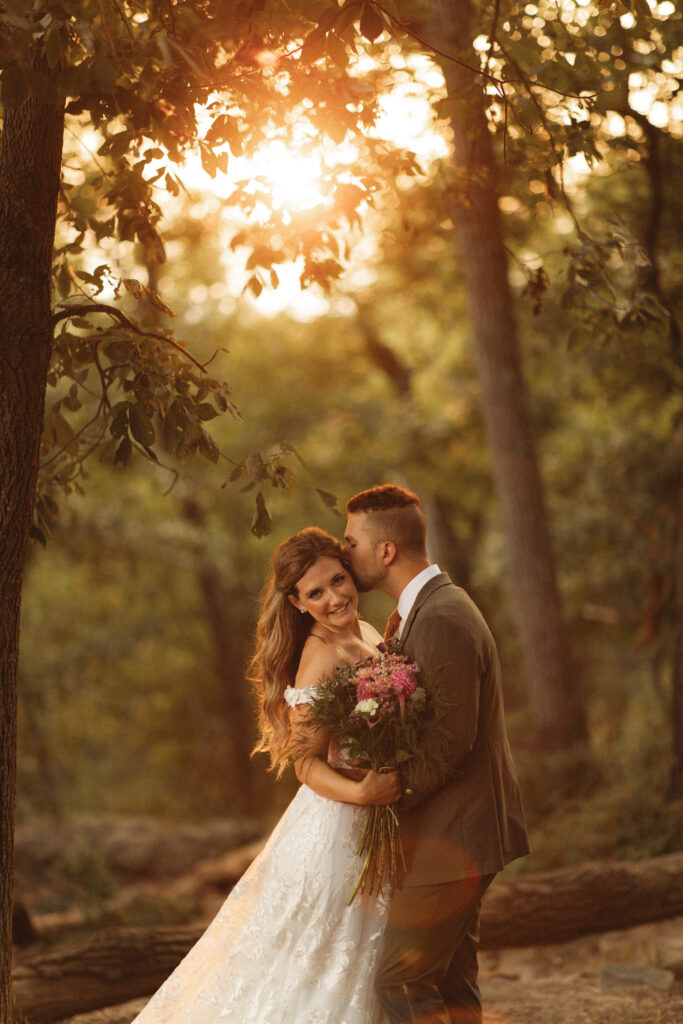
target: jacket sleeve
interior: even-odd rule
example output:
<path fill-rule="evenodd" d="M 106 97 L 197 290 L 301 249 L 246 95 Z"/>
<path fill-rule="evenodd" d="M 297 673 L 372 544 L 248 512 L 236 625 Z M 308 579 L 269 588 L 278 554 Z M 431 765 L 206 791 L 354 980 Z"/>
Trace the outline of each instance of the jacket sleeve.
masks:
<path fill-rule="evenodd" d="M 446 725 L 452 739 L 448 753 L 448 762 L 453 775 L 457 773 L 460 764 L 472 748 L 477 736 L 482 668 L 482 654 L 478 640 L 452 616 L 442 612 L 430 614 L 424 609 L 406 648 L 424 671 L 438 676 L 448 695 L 449 704 L 445 709 Z M 401 770 L 404 787 L 413 790 L 402 798 L 400 808 L 407 809 L 419 805 L 435 791 L 436 787 L 427 785 L 407 764 Z"/>

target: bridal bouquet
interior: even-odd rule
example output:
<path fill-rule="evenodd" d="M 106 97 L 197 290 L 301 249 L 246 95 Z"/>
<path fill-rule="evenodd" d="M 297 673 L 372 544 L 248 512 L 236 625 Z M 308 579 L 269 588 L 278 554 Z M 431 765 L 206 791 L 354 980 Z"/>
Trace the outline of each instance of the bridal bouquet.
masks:
<path fill-rule="evenodd" d="M 308 708 L 313 725 L 326 731 L 346 761 L 356 767 L 387 771 L 405 763 L 409 779 L 418 777 L 431 788 L 444 782 L 449 773 L 446 757 L 449 743 L 449 735 L 443 724 L 443 713 L 448 701 L 441 685 L 421 671 L 417 663 L 396 652 L 395 645 L 380 644 L 377 656 L 364 659 L 352 666 L 339 665 L 333 675 L 320 683 Z M 391 886 L 401 887 L 405 863 L 398 819 L 392 805 L 370 806 L 357 852 L 364 862 L 349 904 L 358 892 L 379 891 L 386 873 Z"/>

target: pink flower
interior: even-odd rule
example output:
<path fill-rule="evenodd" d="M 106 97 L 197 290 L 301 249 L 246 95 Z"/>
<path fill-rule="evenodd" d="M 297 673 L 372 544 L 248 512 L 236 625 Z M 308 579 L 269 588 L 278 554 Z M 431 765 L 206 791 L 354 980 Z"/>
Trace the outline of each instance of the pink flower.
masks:
<path fill-rule="evenodd" d="M 357 683 L 356 690 L 356 698 L 357 702 L 368 699 L 374 696 L 372 689 L 372 681 L 368 678 L 363 678 Z"/>
<path fill-rule="evenodd" d="M 417 687 L 417 683 L 415 677 L 411 671 L 404 668 L 400 668 L 393 671 L 390 678 L 391 687 L 394 693 L 403 697 L 410 697 Z"/>

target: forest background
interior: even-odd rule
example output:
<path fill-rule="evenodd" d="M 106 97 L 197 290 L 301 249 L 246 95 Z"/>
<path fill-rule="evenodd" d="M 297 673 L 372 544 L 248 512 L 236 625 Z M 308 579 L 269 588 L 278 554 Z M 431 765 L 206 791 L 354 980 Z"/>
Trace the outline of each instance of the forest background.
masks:
<path fill-rule="evenodd" d="M 503 661 L 508 725 L 532 830 L 532 855 L 514 870 L 539 870 L 610 857 L 634 859 L 683 849 L 683 473 L 681 293 L 682 22 L 672 3 L 377 4 L 243 4 L 234 19 L 231 58 L 242 96 L 222 99 L 199 57 L 208 18 L 221 4 L 94 4 L 89 38 L 78 4 L 3 4 L 0 22 L 15 55 L 3 63 L 4 108 L 19 114 L 32 99 L 49 106 L 56 75 L 73 73 L 63 88 L 67 110 L 54 252 L 52 347 L 32 530 L 24 571 L 18 690 L 17 821 L 98 813 L 155 815 L 181 822 L 244 814 L 272 824 L 295 790 L 293 777 L 276 784 L 261 760 L 250 761 L 255 719 L 245 674 L 267 562 L 276 543 L 307 524 L 343 535 L 343 500 L 366 486 L 393 481 L 419 491 L 428 518 L 432 556 L 480 605 L 495 634 Z M 125 90 L 153 92 L 151 63 L 137 81 L 112 58 L 120 34 L 135 41 L 147 29 L 169 82 L 154 101 L 159 119 L 149 131 Z M 107 871 L 86 851 L 70 851 L 63 859 L 64 891 L 36 910 L 58 909 L 76 883 L 101 895 Z M 65 55 L 76 37 L 93 53 L 87 84 L 77 81 Z M 389 599 L 374 594 L 362 600 L 364 614 L 381 629 Z M 173 385 L 158 382 L 159 352 L 173 351 Z M 39 61 L 21 64 L 39 36 Z"/>

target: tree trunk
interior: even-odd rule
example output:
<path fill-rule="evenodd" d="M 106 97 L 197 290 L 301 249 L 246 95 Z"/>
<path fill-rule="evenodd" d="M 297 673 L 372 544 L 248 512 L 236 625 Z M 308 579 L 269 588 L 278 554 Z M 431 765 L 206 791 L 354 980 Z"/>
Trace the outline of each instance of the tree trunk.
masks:
<path fill-rule="evenodd" d="M 31 96 L 19 108 L 5 112 L 0 153 L 0 576 L 0 682 L 1 688 L 0 755 L 0 1022 L 12 1020 L 10 989 L 12 912 L 11 908 L 16 759 L 16 688 L 21 587 L 33 509 L 47 375 L 52 339 L 50 295 L 52 255 L 60 174 L 64 112 Z"/>
<path fill-rule="evenodd" d="M 428 549 L 431 560 L 439 565 L 440 569 L 450 575 L 454 583 L 463 588 L 477 600 L 472 583 L 472 559 L 475 549 L 475 543 L 466 544 L 454 529 L 444 501 L 439 495 L 429 494 L 420 489 L 420 499 L 427 526 Z"/>
<path fill-rule="evenodd" d="M 246 814 L 253 810 L 253 775 L 251 766 L 250 753 L 254 738 L 253 720 L 249 689 L 245 682 L 245 670 L 246 654 L 244 636 L 226 614 L 231 605 L 238 606 L 240 602 L 226 585 L 223 575 L 207 551 L 198 554 L 198 582 L 204 608 L 204 615 L 213 643 L 217 703 L 226 732 L 221 731 L 221 747 L 222 775 L 225 779 L 224 796 L 226 808 L 230 811 Z M 193 499 L 183 501 L 182 510 L 185 518 L 199 528 L 205 526 L 206 518 L 203 508 Z"/>
<path fill-rule="evenodd" d="M 674 557 L 675 598 L 674 607 L 675 621 L 674 652 L 672 672 L 672 767 L 668 795 L 669 799 L 683 800 L 683 475 L 679 475 L 674 492 L 673 500 L 676 523 L 676 545 Z M 683 444 L 678 444 L 679 449 L 683 454 Z"/>
<path fill-rule="evenodd" d="M 683 914 L 683 852 L 636 863 L 604 862 L 564 871 L 547 872 L 513 881 L 496 883 L 486 894 L 482 908 L 481 945 L 483 949 L 527 946 L 569 940 L 585 934 L 628 927 Z M 17 967 L 15 974 L 17 1004 L 34 1024 L 41 1024 L 153 993 L 197 940 L 201 930 L 188 928 L 142 928 L 107 931 L 90 943 L 34 957 Z"/>
<path fill-rule="evenodd" d="M 466 291 L 485 421 L 491 445 L 494 477 L 506 540 L 512 595 L 525 662 L 527 681 L 539 745 L 548 750 L 563 749 L 588 738 L 584 707 L 578 692 L 556 576 L 555 565 L 524 380 L 506 263 L 496 184 L 496 162 L 484 110 L 481 78 L 445 58 L 441 62 L 452 110 L 451 119 L 458 178 L 468 181 L 467 195 L 453 197 L 452 217 L 461 255 L 461 271 Z M 478 58 L 471 45 L 471 8 L 468 0 L 433 0 L 428 31 L 441 49 L 458 56 L 471 66 L 478 66 Z"/>

